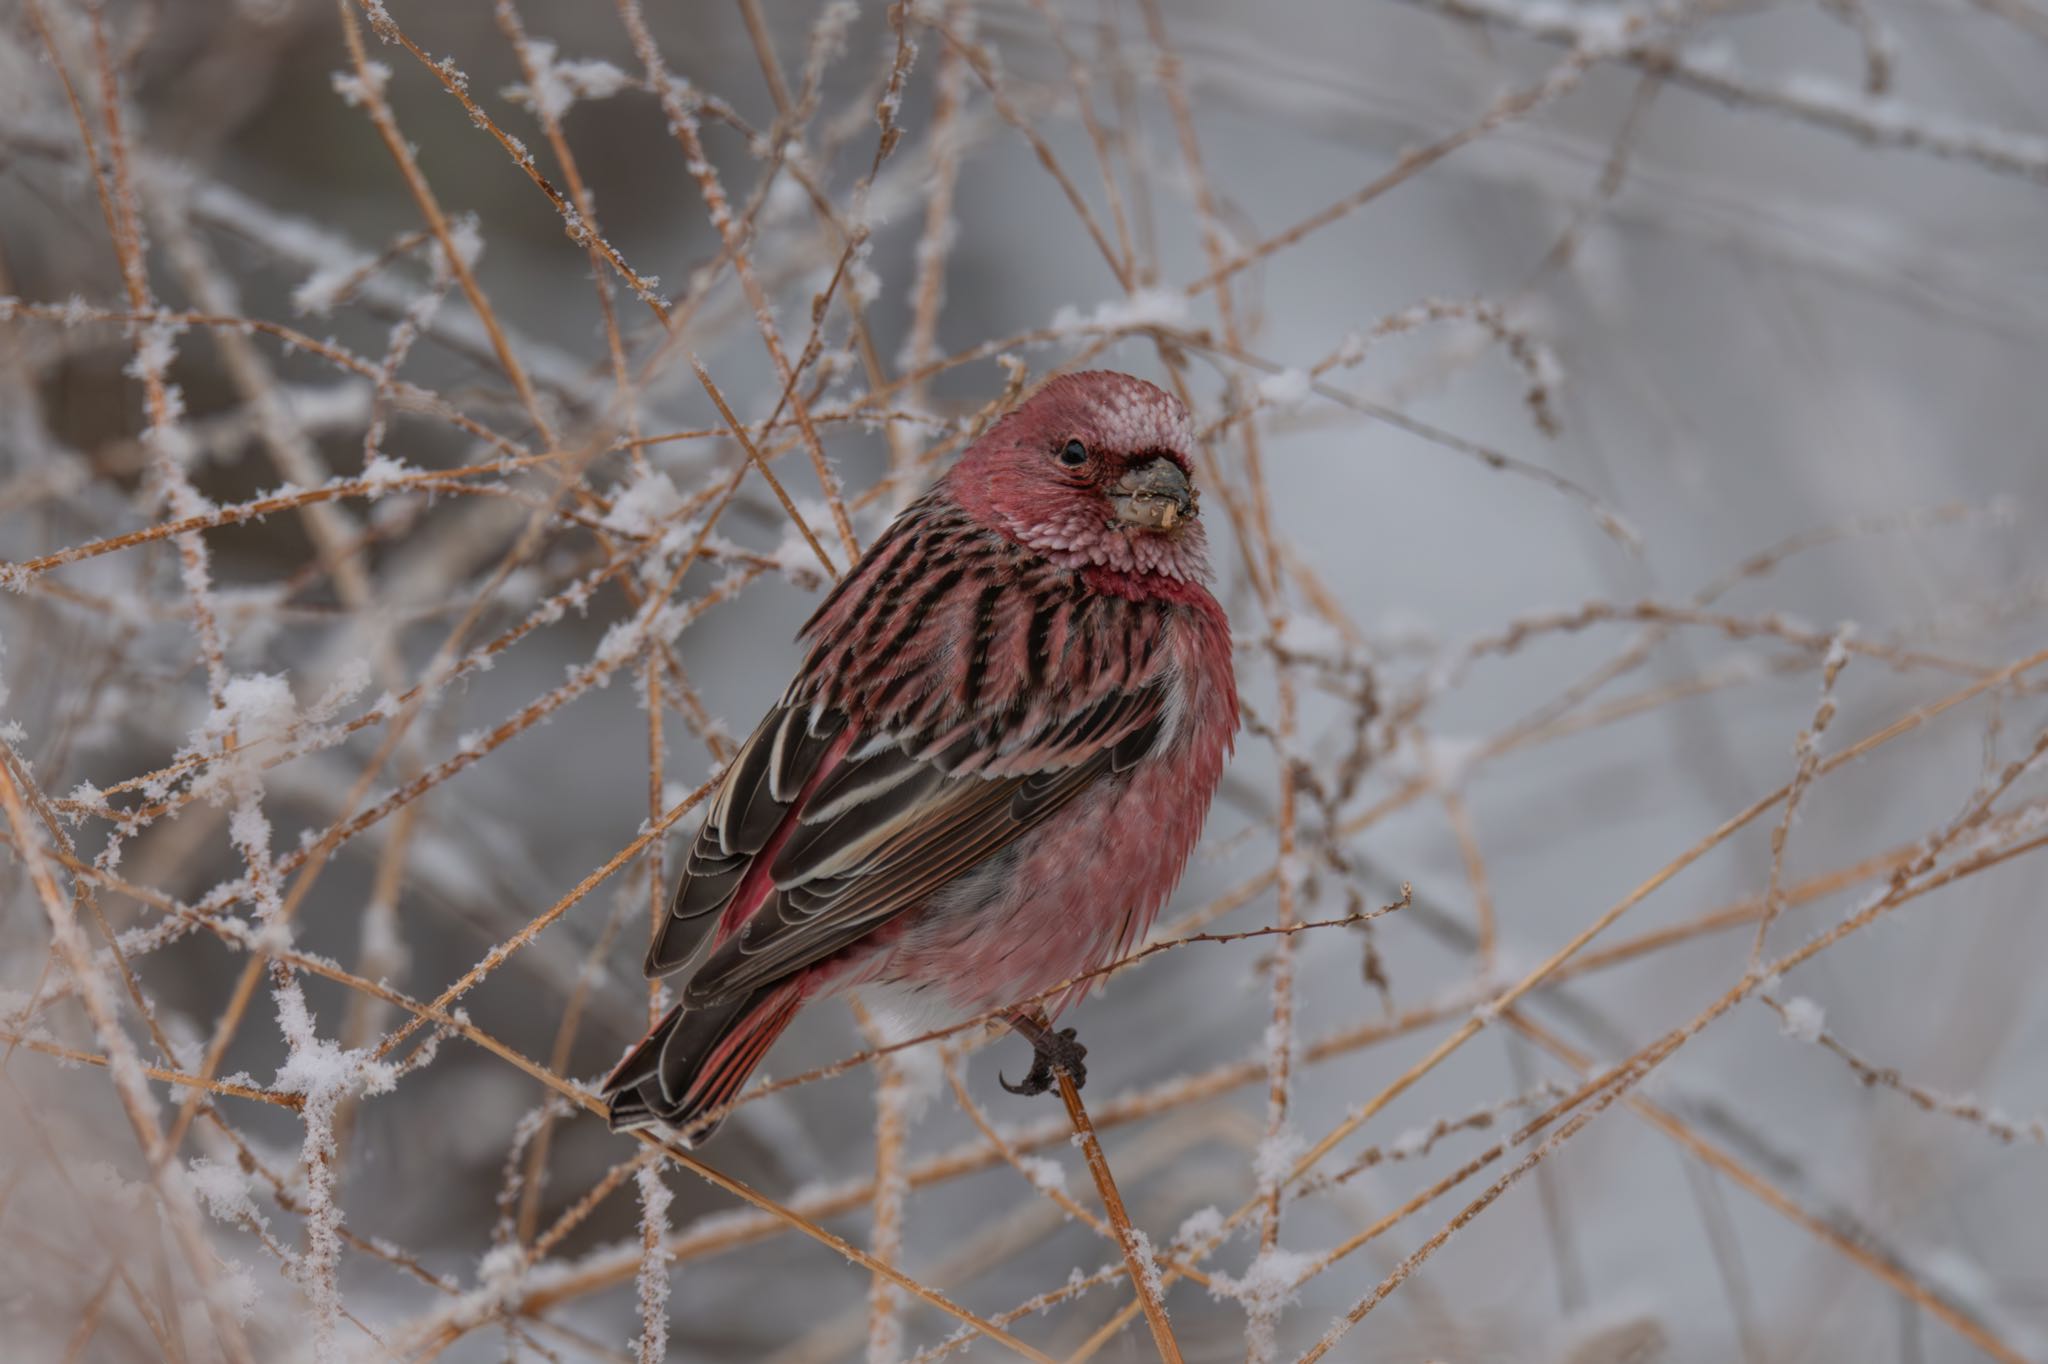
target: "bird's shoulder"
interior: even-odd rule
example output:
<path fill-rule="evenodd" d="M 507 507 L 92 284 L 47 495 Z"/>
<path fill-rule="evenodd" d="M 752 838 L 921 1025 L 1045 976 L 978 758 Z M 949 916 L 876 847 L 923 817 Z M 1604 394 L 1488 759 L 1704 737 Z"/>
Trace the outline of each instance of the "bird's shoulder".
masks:
<path fill-rule="evenodd" d="M 928 496 L 899 516 L 827 598 L 805 627 L 806 657 L 786 699 L 847 711 L 861 729 L 949 731 L 977 723 L 987 729 L 1029 727 L 1092 709 L 1114 693 L 1147 686 L 1166 663 L 1168 635 L 1187 604 L 1102 583 L 1087 570 L 1067 567 L 983 525 L 946 499 Z"/>

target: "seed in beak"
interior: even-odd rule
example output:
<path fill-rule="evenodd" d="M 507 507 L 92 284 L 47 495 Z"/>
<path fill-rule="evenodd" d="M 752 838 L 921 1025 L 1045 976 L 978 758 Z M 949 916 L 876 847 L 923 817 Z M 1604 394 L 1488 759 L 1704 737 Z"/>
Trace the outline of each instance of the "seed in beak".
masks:
<path fill-rule="evenodd" d="M 1150 530 L 1171 531 L 1195 514 L 1195 494 L 1186 474 L 1174 460 L 1162 455 L 1126 471 L 1110 493 L 1118 521 Z"/>

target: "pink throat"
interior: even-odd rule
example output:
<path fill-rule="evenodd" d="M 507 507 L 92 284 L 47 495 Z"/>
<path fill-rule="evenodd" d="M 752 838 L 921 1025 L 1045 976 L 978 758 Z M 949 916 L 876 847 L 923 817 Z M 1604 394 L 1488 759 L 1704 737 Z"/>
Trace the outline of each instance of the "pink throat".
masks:
<path fill-rule="evenodd" d="M 1211 594 L 1196 579 L 1153 573 L 1130 572 L 1102 566 L 1091 566 L 1081 570 L 1082 581 L 1094 592 L 1135 601 L 1158 601 L 1214 609 L 1216 604 Z"/>
<path fill-rule="evenodd" d="M 1208 576 L 1206 537 L 1201 522 L 1189 523 L 1173 534 L 1107 527 L 1093 511 L 1028 522 L 1011 514 L 1002 515 L 1006 533 L 1014 540 L 1064 568 L 1083 573 L 1091 582 L 1120 583 L 1122 587 L 1099 586 L 1101 590 L 1136 599 L 1172 597 L 1182 588 L 1200 585 Z"/>

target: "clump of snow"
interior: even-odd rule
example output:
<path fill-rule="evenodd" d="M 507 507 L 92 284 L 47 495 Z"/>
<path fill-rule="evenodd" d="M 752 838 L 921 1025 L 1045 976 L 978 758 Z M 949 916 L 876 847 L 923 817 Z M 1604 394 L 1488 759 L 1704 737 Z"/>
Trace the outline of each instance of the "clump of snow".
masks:
<path fill-rule="evenodd" d="M 193 1190 L 211 1215 L 221 1221 L 239 1225 L 248 1222 L 265 1225 L 249 1195 L 249 1177 L 236 1165 L 200 1157 L 191 1162 L 188 1173 Z"/>
<path fill-rule="evenodd" d="M 1212 1272 L 1208 1291 L 1219 1300 L 1236 1300 L 1246 1309 L 1248 1358 L 1261 1361 L 1274 1359 L 1276 1348 L 1276 1324 L 1280 1310 L 1297 1299 L 1302 1278 L 1313 1268 L 1320 1257 L 1275 1246 L 1260 1251 L 1240 1278 Z"/>
<path fill-rule="evenodd" d="M 785 518 L 782 538 L 770 556 L 779 571 L 794 585 L 807 590 L 814 590 L 824 584 L 823 569 L 816 552 L 793 520 Z M 832 524 L 830 508 L 822 502 L 810 499 L 796 499 L 795 506 L 804 523 L 815 535 Z"/>
<path fill-rule="evenodd" d="M 1311 377 L 1305 370 L 1289 368 L 1264 377 L 1257 385 L 1257 396 L 1263 404 L 1291 410 L 1302 404 L 1311 393 Z"/>
<path fill-rule="evenodd" d="M 260 1289 L 255 1275 L 246 1264 L 231 1258 L 222 1258 L 217 1265 L 211 1298 L 226 1310 L 237 1323 L 245 1324 L 250 1320 L 260 1296 Z"/>
<path fill-rule="evenodd" d="M 391 69 L 384 63 L 372 60 L 363 62 L 360 76 L 354 72 L 335 72 L 332 78 L 333 88 L 350 107 L 381 102 L 384 91 L 391 77 Z"/>
<path fill-rule="evenodd" d="M 229 826 L 230 837 L 238 848 L 268 851 L 270 842 L 271 826 L 258 803 L 247 802 L 238 806 L 230 815 Z"/>
<path fill-rule="evenodd" d="M 1825 1014 L 1822 1006 L 1808 997 L 1796 996 L 1783 1003 L 1782 1028 L 1786 1036 L 1811 1044 L 1819 1042 L 1825 1027 Z"/>
<path fill-rule="evenodd" d="M 813 23 L 806 63 L 807 74 L 815 81 L 825 68 L 845 54 L 849 29 L 859 16 L 859 6 L 855 0 L 829 0 Z"/>
<path fill-rule="evenodd" d="M 345 286 L 373 262 L 373 258 L 360 253 L 346 252 L 329 257 L 292 292 L 292 306 L 298 314 L 326 315 L 336 305 Z"/>
<path fill-rule="evenodd" d="M 593 663 L 599 668 L 608 672 L 628 662 L 638 654 L 646 639 L 645 615 L 637 614 L 614 622 L 601 638 L 593 656 Z M 569 671 L 573 677 L 580 669 L 572 665 Z"/>
<path fill-rule="evenodd" d="M 176 352 L 176 338 L 187 328 L 181 323 L 172 323 L 159 318 L 141 328 L 137 338 L 134 357 L 124 368 L 124 373 L 140 380 L 161 380 L 167 372 Z"/>
<path fill-rule="evenodd" d="M 649 469 L 636 473 L 633 479 L 613 493 L 611 508 L 601 522 L 605 527 L 627 534 L 647 536 L 683 506 L 683 498 L 666 473 Z"/>
<path fill-rule="evenodd" d="M 71 1177 L 72 1184 L 92 1202 L 103 1203 L 110 1209 L 140 1217 L 148 1211 L 154 1199 L 148 1186 L 128 1178 L 115 1167 L 102 1160 L 86 1160 L 72 1166 Z"/>
<path fill-rule="evenodd" d="M 1218 1241 L 1225 1233 L 1225 1217 L 1221 1210 L 1212 1204 L 1197 1210 L 1186 1217 L 1175 1233 L 1174 1245 L 1187 1247 L 1208 1246 L 1211 1242 Z"/>
<path fill-rule="evenodd" d="M 577 100 L 606 99 L 633 85 L 633 79 L 613 64 L 599 59 L 557 60 L 557 46 L 551 41 L 531 38 L 521 45 L 521 55 L 532 71 L 531 83 L 513 84 L 502 92 L 508 100 L 528 106 L 546 117 L 559 120 Z"/>
<path fill-rule="evenodd" d="M 1300 1134 L 1290 1127 L 1283 1126 L 1262 1139 L 1257 1149 L 1254 1162 L 1255 1177 L 1262 1189 L 1276 1187 L 1285 1180 L 1304 1149 L 1305 1144 Z"/>
<path fill-rule="evenodd" d="M 483 1289 L 495 1302 L 504 1301 L 515 1293 L 524 1275 L 525 1257 L 523 1247 L 514 1242 L 505 1242 L 494 1246 L 480 1259 L 478 1267 L 478 1280 Z"/>
<path fill-rule="evenodd" d="M 447 236 L 455 258 L 465 268 L 473 268 L 480 259 L 485 247 L 480 220 L 475 214 L 464 214 L 450 224 Z M 438 276 L 446 261 L 446 255 L 437 241 L 432 250 Z M 431 309 L 417 318 L 419 325 L 424 326 L 431 317 Z M 438 296 L 431 294 L 426 296 L 434 300 L 432 307 L 438 308 Z"/>
<path fill-rule="evenodd" d="M 316 1020 L 306 1005 L 302 991 L 292 984 L 275 992 L 280 1027 L 290 1048 L 284 1065 L 279 1068 L 272 1087 L 276 1092 L 304 1095 L 308 1113 L 318 1104 L 337 1102 L 341 1096 L 358 1090 L 365 1095 L 387 1093 L 396 1085 L 395 1067 L 372 1060 L 367 1049 L 342 1049 L 337 1042 L 317 1036 Z"/>
<path fill-rule="evenodd" d="M 1126 297 L 1104 301 L 1086 315 L 1073 305 L 1064 305 L 1055 313 L 1051 326 L 1056 331 L 1111 331 L 1149 326 L 1178 327 L 1189 321 L 1190 313 L 1187 297 L 1177 289 L 1141 288 Z"/>
<path fill-rule="evenodd" d="M 1824 660 L 1824 668 L 1830 672 L 1838 672 L 1848 661 L 1848 642 L 1853 636 L 1857 628 L 1853 622 L 1843 622 L 1830 641 Z"/>
<path fill-rule="evenodd" d="M 366 689 L 371 678 L 370 662 L 366 659 L 359 656 L 344 660 L 337 665 L 332 682 L 309 710 L 309 717 L 318 722 L 328 721 L 344 706 Z"/>
<path fill-rule="evenodd" d="M 1065 1169 L 1057 1161 L 1044 1157 L 1020 1153 L 1017 1159 L 1017 1165 L 1034 1187 L 1046 1193 L 1065 1193 L 1068 1188 Z"/>
<path fill-rule="evenodd" d="M 335 1040 L 320 1038 L 297 979 L 288 979 L 273 994 L 289 1052 L 273 1083 L 274 1091 L 302 1095 L 301 1117 L 305 1131 L 299 1159 L 305 1170 L 304 1205 L 306 1249 L 294 1267 L 294 1275 L 313 1307 L 315 1360 L 322 1364 L 340 1359 L 335 1334 L 343 1307 L 338 1277 L 341 1248 L 342 1210 L 335 1200 L 337 1142 L 334 1125 L 340 1103 L 348 1096 L 387 1093 L 396 1086 L 397 1067 L 373 1060 L 366 1049 L 343 1049 Z"/>
<path fill-rule="evenodd" d="M 207 736 L 217 738 L 232 730 L 241 746 L 286 735 L 298 719 L 298 709 L 286 678 L 281 674 L 254 673 L 231 678 L 223 688 L 221 705 L 209 714 L 206 724 Z"/>
<path fill-rule="evenodd" d="M 1287 1250 L 1277 1246 L 1260 1251 L 1242 1276 L 1236 1278 L 1220 1273 L 1211 1273 L 1210 1293 L 1219 1300 L 1234 1299 L 1247 1305 L 1260 1304 L 1282 1306 L 1295 1299 L 1303 1275 L 1314 1267 L 1320 1257 L 1316 1254 Z"/>
<path fill-rule="evenodd" d="M 1161 1271 L 1151 1243 L 1146 1233 L 1134 1226 L 1127 1228 L 1128 1247 L 1146 1290 L 1156 1301 L 1163 1292 Z"/>
<path fill-rule="evenodd" d="M 378 451 L 365 462 L 361 477 L 369 489 L 368 497 L 374 501 L 390 489 L 401 486 L 407 478 L 419 472 L 398 459 Z"/>
<path fill-rule="evenodd" d="M 399 35 L 399 31 L 395 22 L 389 14 L 384 0 L 362 0 L 362 6 L 368 23 L 381 40 L 388 43 L 396 41 Z"/>
<path fill-rule="evenodd" d="M 848 274 L 854 294 L 863 305 L 871 304 L 879 297 L 881 290 L 881 280 L 871 263 L 873 247 L 873 237 L 864 237 L 855 245 L 849 265 Z"/>
<path fill-rule="evenodd" d="M 791 171 L 785 167 L 772 183 L 760 211 L 760 219 L 767 224 L 779 224 L 795 218 L 810 205 L 809 193 Z"/>

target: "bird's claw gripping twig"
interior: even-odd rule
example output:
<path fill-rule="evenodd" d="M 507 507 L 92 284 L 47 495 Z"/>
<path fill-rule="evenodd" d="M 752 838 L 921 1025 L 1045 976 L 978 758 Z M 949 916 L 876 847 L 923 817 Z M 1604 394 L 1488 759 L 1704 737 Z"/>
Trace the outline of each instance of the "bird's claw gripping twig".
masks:
<path fill-rule="evenodd" d="M 1014 1094 L 1032 1096 L 1044 1093 L 1054 1087 L 1057 1073 L 1063 1071 L 1072 1078 L 1076 1091 L 1085 1086 L 1087 1048 L 1078 1041 L 1076 1030 L 1071 1027 L 1055 1031 L 1049 1028 L 1019 1028 L 1033 1045 L 1033 1063 L 1022 1082 L 1013 1085 L 999 1072 L 998 1079 L 1004 1089 Z"/>

